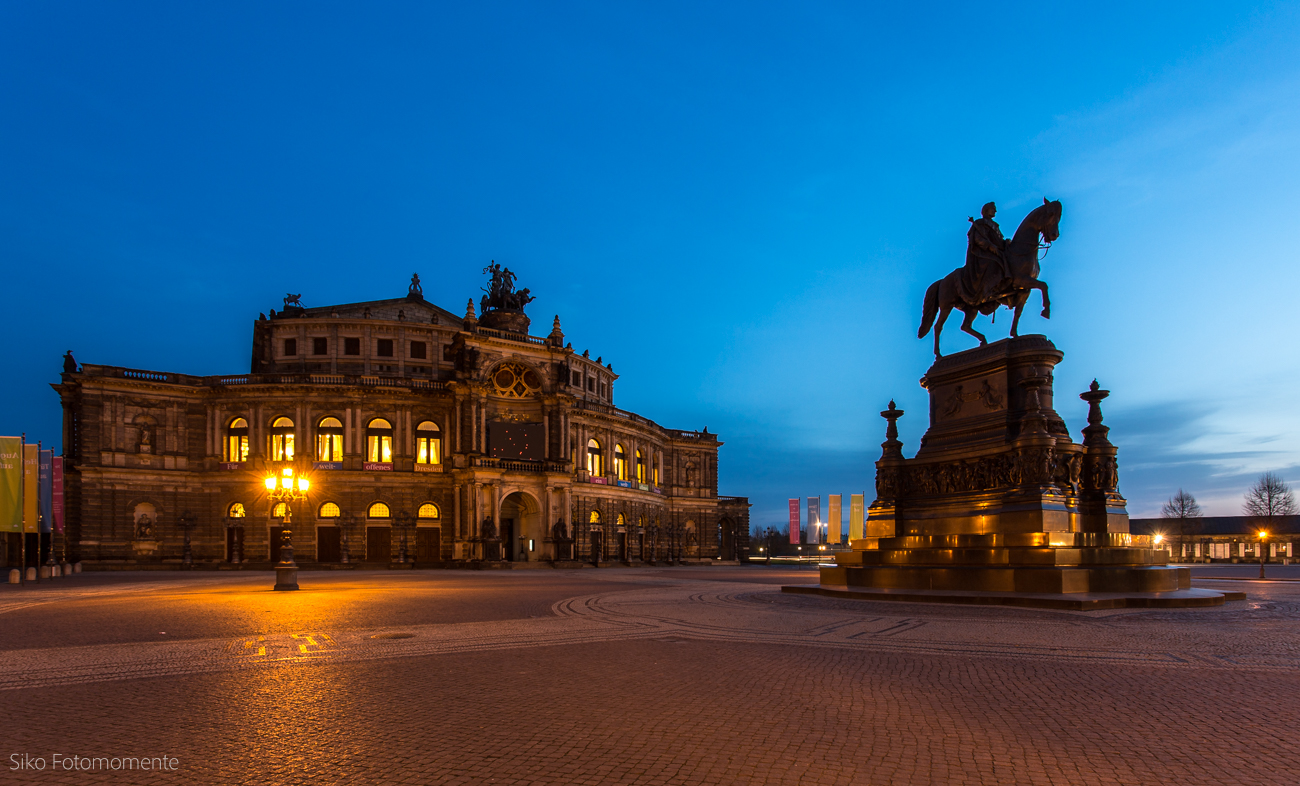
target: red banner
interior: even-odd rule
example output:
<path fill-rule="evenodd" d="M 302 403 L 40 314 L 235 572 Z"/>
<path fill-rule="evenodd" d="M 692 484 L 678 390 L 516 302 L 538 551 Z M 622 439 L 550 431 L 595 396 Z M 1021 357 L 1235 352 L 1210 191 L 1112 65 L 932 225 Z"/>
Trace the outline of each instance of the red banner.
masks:
<path fill-rule="evenodd" d="M 801 527 L 800 520 L 801 508 L 799 498 L 789 499 L 789 521 L 790 543 L 796 545 L 800 543 L 800 533 Z"/>
<path fill-rule="evenodd" d="M 64 461 L 62 456 L 56 456 L 53 460 L 52 482 L 53 486 L 52 491 L 53 495 L 52 500 L 53 521 L 54 531 L 60 534 L 64 532 Z"/>

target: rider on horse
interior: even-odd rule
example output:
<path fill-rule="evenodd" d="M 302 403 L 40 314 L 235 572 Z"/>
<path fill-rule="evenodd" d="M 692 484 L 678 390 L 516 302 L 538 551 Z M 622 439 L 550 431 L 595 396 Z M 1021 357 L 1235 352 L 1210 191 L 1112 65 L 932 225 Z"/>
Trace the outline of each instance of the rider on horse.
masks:
<path fill-rule="evenodd" d="M 996 213 L 996 203 L 990 202 L 983 206 L 981 219 L 968 219 L 972 225 L 968 233 L 968 250 L 965 265 L 958 283 L 960 294 L 966 302 L 979 308 L 982 313 L 989 313 L 995 308 L 1004 283 L 1009 276 L 1005 255 L 1007 242 L 993 218 Z"/>

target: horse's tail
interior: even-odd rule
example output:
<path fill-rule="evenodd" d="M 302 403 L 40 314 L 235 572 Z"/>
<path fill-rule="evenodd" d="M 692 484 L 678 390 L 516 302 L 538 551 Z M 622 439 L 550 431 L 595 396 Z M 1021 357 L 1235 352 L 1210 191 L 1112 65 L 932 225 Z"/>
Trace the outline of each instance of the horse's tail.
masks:
<path fill-rule="evenodd" d="M 918 339 L 926 336 L 933 325 L 938 313 L 939 307 L 938 300 L 941 281 L 936 281 L 928 289 L 924 299 L 922 323 L 918 332 Z"/>

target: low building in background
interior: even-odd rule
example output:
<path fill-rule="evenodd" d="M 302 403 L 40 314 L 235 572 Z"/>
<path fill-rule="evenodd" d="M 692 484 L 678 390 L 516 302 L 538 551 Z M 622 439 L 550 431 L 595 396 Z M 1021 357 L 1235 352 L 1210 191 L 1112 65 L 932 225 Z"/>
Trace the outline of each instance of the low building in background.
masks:
<path fill-rule="evenodd" d="M 557 316 L 547 337 L 529 336 L 528 289 L 515 291 L 511 272 L 492 265 L 492 286 L 478 317 L 472 299 L 462 317 L 426 301 L 416 276 L 405 298 L 306 308 L 293 296 L 254 323 L 251 374 L 202 376 L 89 364 L 68 366 L 56 385 L 64 407 L 68 549 L 89 568 L 179 564 L 188 527 L 196 564 L 275 562 L 287 513 L 299 563 L 393 562 L 403 550 L 418 565 L 543 561 L 648 563 L 744 559 L 748 550 L 748 500 L 716 493 L 720 442 L 716 433 L 670 429 L 613 405 L 616 375 L 611 365 L 566 345 Z M 265 480 L 290 468 L 311 480 L 308 502 L 291 508 L 268 502 Z"/>
<path fill-rule="evenodd" d="M 1266 562 L 1292 561 L 1300 544 L 1300 516 L 1278 516 L 1271 522 L 1250 516 L 1206 516 L 1186 519 L 1152 518 L 1130 520 L 1132 534 L 1159 536 L 1161 546 L 1168 549 L 1171 561 L 1210 563 L 1258 562 L 1260 557 L 1258 549 L 1260 530 L 1268 532 L 1264 545 Z"/>

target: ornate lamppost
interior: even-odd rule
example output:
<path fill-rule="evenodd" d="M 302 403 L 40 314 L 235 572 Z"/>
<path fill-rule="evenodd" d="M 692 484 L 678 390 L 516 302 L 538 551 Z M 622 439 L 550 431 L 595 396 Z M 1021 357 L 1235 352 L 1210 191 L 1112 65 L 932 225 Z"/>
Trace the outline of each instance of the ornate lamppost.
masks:
<path fill-rule="evenodd" d="M 410 515 L 407 511 L 403 510 L 398 513 L 393 522 L 399 531 L 399 549 L 398 564 L 403 565 L 407 565 L 407 531 L 415 522 L 415 517 Z"/>
<path fill-rule="evenodd" d="M 285 504 L 280 555 L 280 562 L 275 566 L 276 574 L 275 590 L 298 590 L 297 575 L 298 567 L 294 559 L 291 535 L 291 508 L 293 503 L 306 499 L 310 483 L 306 477 L 296 476 L 293 467 L 284 467 L 278 477 L 274 475 L 267 476 L 264 480 L 269 501 L 273 510 L 276 503 L 281 502 Z"/>
<path fill-rule="evenodd" d="M 192 543 L 191 540 L 192 532 L 197 524 L 197 518 L 190 510 L 186 510 L 179 518 L 179 522 L 184 534 L 182 562 L 183 569 L 193 569 Z"/>
<path fill-rule="evenodd" d="M 345 510 L 339 518 L 341 554 L 340 559 L 342 564 L 350 564 L 350 554 L 348 542 L 348 532 L 351 526 L 353 519 L 353 515 Z"/>

